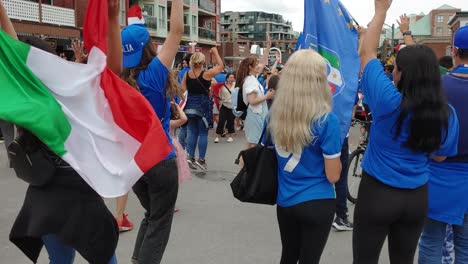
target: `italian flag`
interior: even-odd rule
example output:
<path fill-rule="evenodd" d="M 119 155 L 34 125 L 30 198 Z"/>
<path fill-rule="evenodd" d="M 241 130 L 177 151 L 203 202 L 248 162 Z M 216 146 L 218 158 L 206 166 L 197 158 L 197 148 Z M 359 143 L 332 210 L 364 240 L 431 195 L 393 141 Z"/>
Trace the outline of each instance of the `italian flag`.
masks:
<path fill-rule="evenodd" d="M 54 152 L 73 167 L 90 186 L 103 197 L 118 197 L 128 192 L 136 181 L 147 171 L 167 156 L 172 150 L 161 124 L 150 104 L 142 95 L 110 71 L 106 66 L 107 0 L 89 0 L 84 30 L 85 46 L 89 53 L 88 64 L 77 64 L 66 61 L 58 57 L 15 40 L 0 30 L 0 119 L 9 121 L 32 132 Z"/>

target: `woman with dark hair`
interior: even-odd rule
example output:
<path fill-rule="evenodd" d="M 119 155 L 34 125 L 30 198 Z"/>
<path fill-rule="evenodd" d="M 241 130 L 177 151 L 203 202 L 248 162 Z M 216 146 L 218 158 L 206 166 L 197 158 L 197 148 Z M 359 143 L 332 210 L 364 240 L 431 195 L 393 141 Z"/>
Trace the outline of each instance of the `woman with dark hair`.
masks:
<path fill-rule="evenodd" d="M 32 262 L 36 263 L 43 245 L 45 247 L 51 264 L 72 264 L 77 251 L 88 263 L 117 263 L 115 252 L 118 241 L 118 229 L 116 221 L 102 199 L 82 178 L 71 166 L 46 147 L 37 137 L 27 130 L 17 127 L 19 136 L 18 141 L 27 142 L 24 149 L 33 150 L 42 149 L 44 154 L 54 167 L 54 173 L 51 179 L 43 186 L 28 186 L 24 202 L 10 233 L 10 239 Z M 107 64 L 114 73 L 119 74 L 122 68 L 122 55 L 120 42 L 119 9 L 119 0 L 110 0 L 109 5 L 108 51 Z M 16 33 L 0 0 L 0 22 L 2 29 L 12 37 L 16 39 Z M 21 40 L 29 45 L 56 55 L 47 42 L 41 39 L 33 37 L 26 37 Z M 46 172 L 37 170 L 38 175 Z"/>
<path fill-rule="evenodd" d="M 268 59 L 268 52 L 266 51 L 260 63 L 257 62 L 257 58 L 254 56 L 246 57 L 240 64 L 237 73 L 236 86 L 242 89 L 243 102 L 247 105 L 247 115 L 244 122 L 245 134 L 247 141 L 247 148 L 257 145 L 261 137 L 263 126 L 268 110 L 267 103 L 266 101 L 274 97 L 274 91 L 269 90 L 265 94 L 263 87 L 256 77 L 262 71 L 266 64 Z M 270 45 L 268 45 L 267 50 L 269 50 Z"/>
<path fill-rule="evenodd" d="M 234 124 L 235 117 L 232 111 L 232 97 L 231 95 L 234 88 L 235 76 L 233 73 L 226 73 L 226 81 L 221 88 L 219 93 L 221 109 L 220 110 L 220 121 L 217 127 L 217 131 L 216 132 L 217 136 L 214 142 L 217 143 L 219 142 L 219 137 L 221 137 L 224 132 L 225 127 L 228 131 L 228 137 L 227 142 L 231 143 L 235 140 L 233 140 L 232 135 L 235 133 Z"/>
<path fill-rule="evenodd" d="M 169 70 L 176 54 L 183 34 L 183 0 L 173 0 L 171 13 L 170 30 L 160 53 L 156 54 L 149 32 L 142 24 L 134 24 L 126 27 L 122 30 L 123 62 L 124 70 L 121 77 L 146 97 L 160 119 L 169 141 L 172 146 L 172 139 L 169 134 L 171 110 L 171 99 L 177 94 L 177 86 L 168 81 L 169 77 Z M 143 175 L 133 188 L 135 193 L 146 212 L 139 229 L 132 258 L 132 263 L 149 263 L 156 264 L 161 262 L 170 234 L 178 189 L 178 171 L 174 150 L 166 158 Z"/>
<path fill-rule="evenodd" d="M 267 88 L 268 90 L 272 90 L 276 92 L 277 90 L 280 79 L 280 76 L 276 74 L 270 77 L 267 84 Z M 268 109 L 270 109 L 272 104 L 273 104 L 273 99 L 268 99 L 270 100 L 267 100 Z"/>
<path fill-rule="evenodd" d="M 362 72 L 361 87 L 373 112 L 373 126 L 369 144 L 362 163 L 363 177 L 360 185 L 354 218 L 353 245 L 354 263 L 378 263 L 381 249 L 388 234 L 390 262 L 404 264 L 413 263 L 414 256 L 424 223 L 428 208 L 428 183 L 430 172 L 429 164 L 430 158 L 440 161 L 457 153 L 458 124 L 456 113 L 448 104 L 442 91 L 437 59 L 433 51 L 428 47 L 421 45 L 408 46 L 400 50 L 397 55 L 394 73 L 394 83 L 386 76 L 380 63 L 376 58 L 376 49 L 387 11 L 391 4 L 392 0 L 375 0 L 375 14 L 364 37 L 360 52 Z"/>

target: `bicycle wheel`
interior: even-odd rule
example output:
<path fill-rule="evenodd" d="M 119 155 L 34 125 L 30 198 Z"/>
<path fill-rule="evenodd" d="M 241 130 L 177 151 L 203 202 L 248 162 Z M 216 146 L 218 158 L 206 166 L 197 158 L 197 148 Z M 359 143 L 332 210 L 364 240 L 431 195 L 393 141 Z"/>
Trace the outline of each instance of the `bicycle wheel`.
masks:
<path fill-rule="evenodd" d="M 348 185 L 347 196 L 348 200 L 353 203 L 356 203 L 358 197 L 358 193 L 359 187 L 362 177 L 362 173 L 361 162 L 364 155 L 364 149 L 358 148 L 350 154 L 348 161 L 347 176 L 348 176 L 347 181 Z"/>

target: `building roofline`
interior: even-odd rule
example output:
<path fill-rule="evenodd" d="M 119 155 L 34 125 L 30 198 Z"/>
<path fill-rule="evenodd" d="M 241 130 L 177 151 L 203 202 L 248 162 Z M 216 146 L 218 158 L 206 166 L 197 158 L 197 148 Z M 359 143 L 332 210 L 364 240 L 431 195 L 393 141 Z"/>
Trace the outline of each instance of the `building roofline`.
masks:
<path fill-rule="evenodd" d="M 456 12 L 455 15 L 452 16 L 449 20 L 448 25 L 452 27 L 455 22 L 456 18 L 461 17 L 468 17 L 468 11 L 458 11 L 460 12 Z"/>

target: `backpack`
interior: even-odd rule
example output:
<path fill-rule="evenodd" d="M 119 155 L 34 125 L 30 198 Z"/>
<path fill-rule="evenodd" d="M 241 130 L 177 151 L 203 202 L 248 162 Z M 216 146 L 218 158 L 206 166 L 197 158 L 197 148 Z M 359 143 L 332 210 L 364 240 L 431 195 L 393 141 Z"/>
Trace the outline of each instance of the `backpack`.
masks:
<path fill-rule="evenodd" d="M 245 120 L 247 113 L 247 106 L 244 101 L 243 98 L 242 92 L 242 88 L 237 87 L 231 92 L 232 102 L 232 111 L 234 115 L 235 116 L 240 118 L 243 120 Z"/>

